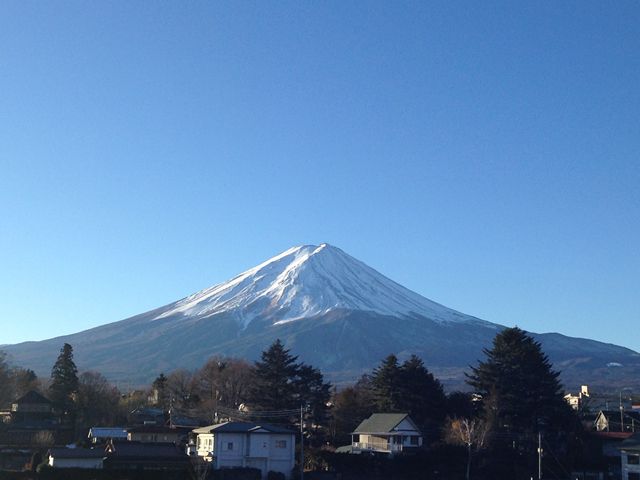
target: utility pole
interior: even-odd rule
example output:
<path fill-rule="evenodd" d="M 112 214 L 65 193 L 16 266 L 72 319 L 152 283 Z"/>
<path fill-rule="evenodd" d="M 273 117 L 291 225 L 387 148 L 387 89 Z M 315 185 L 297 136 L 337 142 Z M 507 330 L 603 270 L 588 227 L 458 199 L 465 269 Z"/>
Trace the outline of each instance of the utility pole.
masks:
<path fill-rule="evenodd" d="M 543 452 L 541 442 L 541 434 L 539 431 L 538 436 L 538 480 L 542 480 L 542 454 Z"/>
<path fill-rule="evenodd" d="M 621 428 L 621 432 L 624 432 L 624 408 L 622 402 L 622 393 L 620 390 L 619 402 L 620 418 Z"/>
<path fill-rule="evenodd" d="M 303 424 L 303 404 L 300 407 L 300 480 L 304 480 L 304 447 Z"/>

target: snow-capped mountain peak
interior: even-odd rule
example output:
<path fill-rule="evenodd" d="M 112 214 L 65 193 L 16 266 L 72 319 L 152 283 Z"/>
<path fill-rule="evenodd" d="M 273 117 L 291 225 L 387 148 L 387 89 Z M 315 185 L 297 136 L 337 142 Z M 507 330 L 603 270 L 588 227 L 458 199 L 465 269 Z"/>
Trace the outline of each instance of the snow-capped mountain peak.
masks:
<path fill-rule="evenodd" d="M 199 318 L 230 312 L 246 327 L 255 318 L 267 319 L 275 325 L 324 314 L 337 309 L 368 311 L 391 316 L 403 316 L 420 315 L 439 321 L 465 321 L 473 318 L 450 309 L 425 298 L 403 287 L 336 247 L 323 243 L 319 245 L 304 245 L 291 248 L 225 282 L 203 290 L 166 307 L 153 320 L 176 316 Z"/>

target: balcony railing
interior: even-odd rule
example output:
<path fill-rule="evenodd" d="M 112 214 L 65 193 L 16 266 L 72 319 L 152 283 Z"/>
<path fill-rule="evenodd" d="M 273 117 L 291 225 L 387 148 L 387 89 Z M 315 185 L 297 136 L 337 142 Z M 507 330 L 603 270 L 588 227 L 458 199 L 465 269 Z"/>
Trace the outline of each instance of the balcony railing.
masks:
<path fill-rule="evenodd" d="M 403 444 L 394 444 L 386 442 L 376 442 L 372 443 L 364 442 L 354 442 L 353 446 L 355 449 L 372 451 L 394 453 L 403 451 Z"/>

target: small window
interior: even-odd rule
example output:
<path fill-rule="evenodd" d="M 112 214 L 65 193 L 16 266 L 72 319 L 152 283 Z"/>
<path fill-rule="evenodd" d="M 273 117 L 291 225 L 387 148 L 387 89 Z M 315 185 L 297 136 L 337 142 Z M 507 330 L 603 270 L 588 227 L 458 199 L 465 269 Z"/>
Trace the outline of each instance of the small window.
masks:
<path fill-rule="evenodd" d="M 419 442 L 418 441 L 418 437 L 416 436 L 411 436 L 409 437 L 410 441 L 410 445 L 415 446 L 417 446 Z"/>
<path fill-rule="evenodd" d="M 233 450 L 233 442 L 227 442 L 227 450 Z"/>
<path fill-rule="evenodd" d="M 277 440 L 275 443 L 276 448 L 287 448 L 287 441 L 285 440 Z"/>
<path fill-rule="evenodd" d="M 636 465 L 640 464 L 640 455 L 627 455 L 627 464 L 631 464 Z"/>

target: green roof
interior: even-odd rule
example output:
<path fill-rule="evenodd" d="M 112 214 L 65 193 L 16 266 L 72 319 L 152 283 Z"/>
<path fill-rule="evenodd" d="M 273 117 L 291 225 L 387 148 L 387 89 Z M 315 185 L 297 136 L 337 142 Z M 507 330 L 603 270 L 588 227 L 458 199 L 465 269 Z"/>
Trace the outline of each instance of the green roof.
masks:
<path fill-rule="evenodd" d="M 390 432 L 409 415 L 406 413 L 375 413 L 360 423 L 353 433 L 383 433 Z"/>

